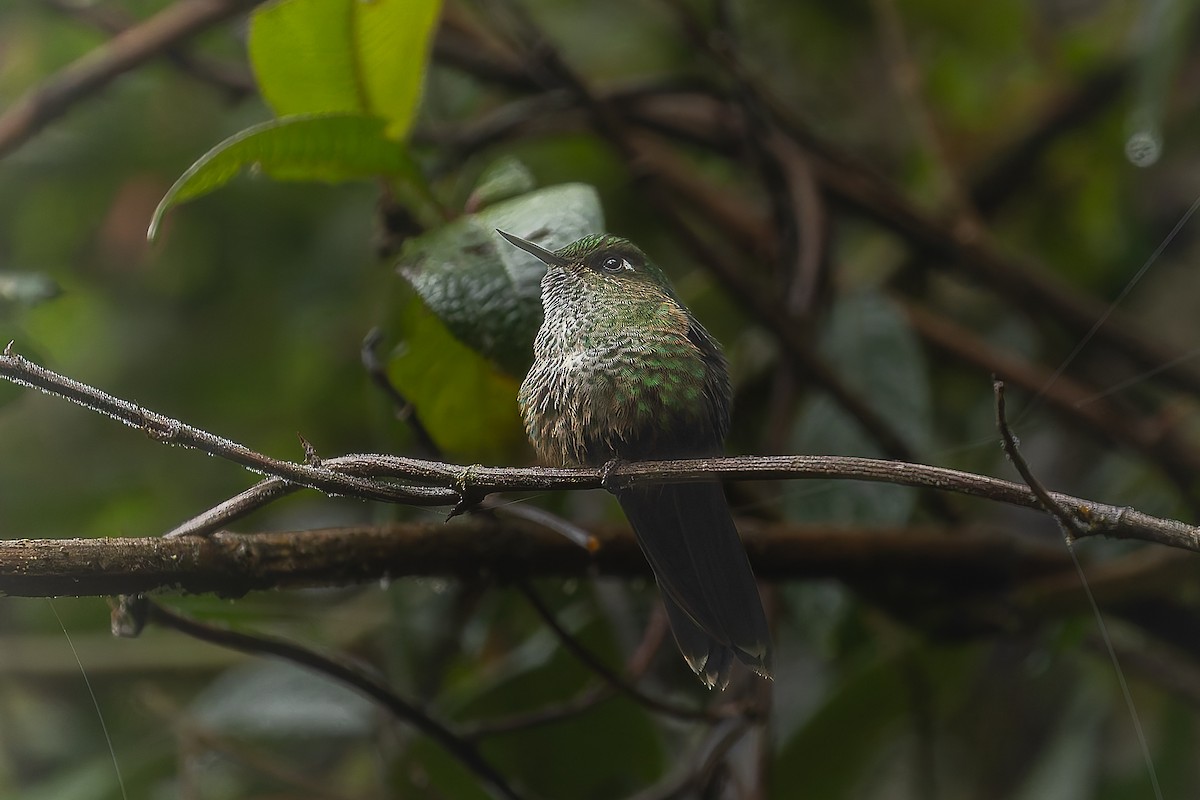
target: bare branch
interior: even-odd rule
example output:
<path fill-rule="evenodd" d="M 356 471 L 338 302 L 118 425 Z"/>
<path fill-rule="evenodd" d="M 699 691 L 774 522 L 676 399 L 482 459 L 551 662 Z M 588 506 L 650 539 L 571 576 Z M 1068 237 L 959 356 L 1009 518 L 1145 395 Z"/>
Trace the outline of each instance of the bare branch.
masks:
<path fill-rule="evenodd" d="M 0 377 L 65 399 L 143 431 L 156 441 L 196 449 L 241 465 L 253 471 L 278 477 L 290 482 L 332 494 L 339 494 L 387 502 L 414 502 L 420 504 L 442 504 L 455 501 L 457 495 L 421 487 L 403 487 L 359 479 L 353 463 L 341 464 L 342 472 L 332 471 L 327 464 L 320 467 L 277 460 L 258 453 L 244 446 L 123 400 L 39 366 L 12 352 L 11 343 L 0 358 Z"/>
<path fill-rule="evenodd" d="M 29 92 L 0 114 L 0 158 L 16 149 L 50 122 L 66 113 L 75 103 L 95 93 L 123 73 L 169 50 L 182 41 L 208 28 L 255 6 L 263 0 L 180 0 L 157 14 L 115 36 L 108 42 L 84 55 Z"/>
<path fill-rule="evenodd" d="M 143 430 L 158 441 L 195 448 L 289 483 L 362 499 L 416 505 L 447 505 L 467 496 L 482 497 L 493 492 L 598 489 L 616 489 L 639 484 L 702 481 L 715 477 L 736 480 L 831 479 L 861 480 L 948 491 L 1029 508 L 1043 507 L 1029 486 L 957 470 L 915 463 L 841 456 L 755 456 L 610 464 L 601 469 L 483 467 L 456 465 L 388 455 L 352 455 L 322 460 L 320 467 L 272 459 L 233 442 L 140 407 L 43 368 L 14 353 L 8 347 L 0 358 L 0 378 L 40 389 Z M 1138 511 L 1052 492 L 1054 501 L 1088 523 L 1088 531 L 1118 538 L 1141 539 L 1200 552 L 1200 528 L 1177 521 L 1153 517 Z M 225 518 L 261 506 L 287 489 L 267 481 L 221 505 Z"/>
<path fill-rule="evenodd" d="M 182 72 L 221 91 L 232 101 L 240 100 L 257 91 L 253 77 L 247 69 L 228 64 L 190 52 L 186 47 L 172 46 L 163 49 L 163 55 Z M 44 4 L 62 14 L 72 17 L 112 36 L 120 35 L 136 24 L 136 19 L 114 4 L 79 3 L 75 0 L 41 0 Z"/>
<path fill-rule="evenodd" d="M 628 529 L 622 526 L 589 526 L 594 548 L 587 551 L 554 532 L 528 523 L 469 517 L 447 524 L 425 522 L 247 534 L 220 532 L 207 537 L 172 537 L 0 540 L 0 593 L 17 596 L 101 596 L 170 590 L 238 596 L 253 590 L 343 585 L 411 576 L 476 577 L 484 575 L 512 578 L 585 575 L 648 576 L 648 567 Z M 1065 555 L 1058 549 L 1031 546 L 998 534 L 953 534 L 933 529 L 861 529 L 757 523 L 744 519 L 740 526 L 755 572 L 765 580 L 838 577 L 855 582 L 908 574 L 911 580 L 975 591 L 992 591 L 1022 580 L 1053 575 L 1070 567 Z"/>
<path fill-rule="evenodd" d="M 1085 530 L 1088 524 L 1069 509 L 1059 504 L 1036 478 L 1029 467 L 1018 447 L 1016 438 L 1009 425 L 1006 412 L 1005 387 L 1004 382 L 993 377 L 993 384 L 997 425 L 1001 435 L 1003 447 L 1006 455 L 1037 499 L 1041 507 L 1058 521 L 1069 545 L 1074 538 Z"/>

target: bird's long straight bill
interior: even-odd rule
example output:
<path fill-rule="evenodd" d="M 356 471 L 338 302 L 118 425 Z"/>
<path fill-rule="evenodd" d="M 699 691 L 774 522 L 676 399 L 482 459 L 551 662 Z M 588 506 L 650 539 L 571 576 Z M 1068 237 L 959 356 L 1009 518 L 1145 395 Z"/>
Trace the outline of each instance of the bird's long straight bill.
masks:
<path fill-rule="evenodd" d="M 536 257 L 549 266 L 563 267 L 567 264 L 566 260 L 554 253 L 526 240 L 497 229 L 498 233 L 513 245 Z"/>

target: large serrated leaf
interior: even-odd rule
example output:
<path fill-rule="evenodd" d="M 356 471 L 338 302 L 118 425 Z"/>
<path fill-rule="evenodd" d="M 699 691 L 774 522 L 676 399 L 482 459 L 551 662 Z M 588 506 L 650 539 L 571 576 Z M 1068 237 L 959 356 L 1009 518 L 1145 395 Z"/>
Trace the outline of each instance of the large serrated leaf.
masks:
<path fill-rule="evenodd" d="M 416 168 L 403 145 L 384 136 L 385 122 L 378 118 L 352 114 L 348 115 L 304 115 L 284 118 L 252 127 L 220 143 L 194 163 L 171 187 L 156 208 L 147 236 L 154 240 L 163 216 L 170 208 L 208 193 L 226 184 L 244 169 L 251 168 L 278 180 L 335 182 L 373 177 L 400 177 L 419 183 Z"/>
<path fill-rule="evenodd" d="M 888 300 L 876 293 L 861 293 L 845 298 L 834 307 L 821 343 L 821 352 L 853 390 L 873 406 L 877 413 L 893 426 L 916 452 L 927 451 L 931 440 L 931 401 L 928 372 L 921 348 L 903 316 Z M 839 481 L 813 481 L 786 498 L 786 510 L 793 519 L 858 524 L 900 524 L 909 520 L 916 502 L 913 490 L 887 484 Z M 881 451 L 850 415 L 824 394 L 811 397 L 792 431 L 793 452 L 881 457 Z"/>
<path fill-rule="evenodd" d="M 540 282 L 546 268 L 536 258 L 508 244 L 494 232 L 498 228 L 533 241 L 549 249 L 557 249 L 581 237 L 603 231 L 603 216 L 598 196 L 592 187 L 581 184 L 565 184 L 532 192 L 489 207 L 477 214 L 469 215 L 407 242 L 399 257 L 398 272 L 408 280 L 428 306 L 458 339 L 515 376 L 523 375 L 532 360 L 532 342 L 541 321 Z"/>
<path fill-rule="evenodd" d="M 359 112 L 386 119 L 389 136 L 401 140 L 407 134 L 419 103 L 431 38 L 440 10 L 440 0 L 286 0 L 260 8 L 252 17 L 248 48 L 260 92 L 277 115 Z"/>

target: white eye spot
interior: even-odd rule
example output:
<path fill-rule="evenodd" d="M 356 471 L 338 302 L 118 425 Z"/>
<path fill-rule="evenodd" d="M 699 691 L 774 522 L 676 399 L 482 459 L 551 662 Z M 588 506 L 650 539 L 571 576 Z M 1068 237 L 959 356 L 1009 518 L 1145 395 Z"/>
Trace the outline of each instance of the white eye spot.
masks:
<path fill-rule="evenodd" d="M 633 270 L 632 265 L 625 259 L 613 256 L 604 260 L 602 266 L 605 271 L 616 273 L 626 270 Z"/>

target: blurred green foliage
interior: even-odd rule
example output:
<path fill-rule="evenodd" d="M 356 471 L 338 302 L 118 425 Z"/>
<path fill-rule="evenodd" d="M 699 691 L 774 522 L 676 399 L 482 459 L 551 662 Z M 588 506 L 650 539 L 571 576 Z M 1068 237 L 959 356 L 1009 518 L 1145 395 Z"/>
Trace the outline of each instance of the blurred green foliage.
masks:
<path fill-rule="evenodd" d="M 206 31 L 187 50 L 257 77 L 262 96 L 242 99 L 164 58 L 121 77 L 0 161 L 0 339 L 51 368 L 277 457 L 302 458 L 297 432 L 325 455 L 359 451 L 406 452 L 412 443 L 358 364 L 361 338 L 377 325 L 388 335 L 390 375 L 410 397 L 448 456 L 465 462 L 530 463 L 514 404 L 521 363 L 510 342 L 490 351 L 417 281 L 415 291 L 379 253 L 382 201 L 412 202 L 417 220 L 457 218 L 407 242 L 408 252 L 472 245 L 454 231 L 541 217 L 534 184 L 599 197 L 560 207 L 635 240 L 665 266 L 689 304 L 731 352 L 739 386 L 731 452 L 872 450 L 822 394 L 805 395 L 772 427 L 777 349 L 670 234 L 617 156 L 591 133 L 553 130 L 459 158 L 436 134 L 485 116 L 510 99 L 504 89 L 427 58 L 437 2 L 289 0 L 261 11 L 250 25 Z M 1140 3 L 1009 0 L 965 7 L 946 1 L 730 4 L 738 47 L 761 79 L 812 126 L 900 184 L 921 208 L 943 210 L 950 180 L 976 174 L 1093 70 L 1120 62 L 1147 78 L 1051 146 L 989 228 L 1004 247 L 1034 253 L 1047 271 L 1085 292 L 1113 298 L 1196 195 L 1197 57 L 1175 27 L 1154 26 Z M 1111 663 L 1094 652 L 1094 623 L 1084 614 L 1002 637 L 936 643 L 880 605 L 878 588 L 810 582 L 780 588 L 779 667 L 769 727 L 737 757 L 752 764 L 761 746 L 771 798 L 1144 798 L 1149 785 Z M 111 639 L 102 600 L 3 600 L 0 621 L 0 797 L 119 798 L 101 715 L 130 797 L 484 797 L 474 780 L 440 749 L 341 690 L 287 665 L 253 661 L 156 629 L 131 642 Z M 473 585 L 418 580 L 349 589 L 169 601 L 196 615 L 295 638 L 372 662 L 402 692 L 463 725 L 567 701 L 595 682 L 513 592 L 481 580 Z M 246 487 L 254 478 L 230 465 L 162 445 L 62 402 L 0 385 L 0 536 L 12 537 L 152 536 Z M 1008 474 L 994 436 L 988 376 L 956 369 L 923 349 L 884 293 L 900 260 L 894 237 L 840 218 L 830 228 L 835 276 L 812 333 L 852 385 L 872 396 L 922 459 L 989 474 Z M 483 753 L 534 797 L 606 798 L 634 795 L 695 755 L 698 734 L 618 697 L 567 721 L 483 740 Z M 534 0 L 526 5 L 575 69 L 597 85 L 705 73 L 710 67 L 657 3 Z M 1065 431 L 1042 409 L 1019 426 L 1028 452 L 1055 488 L 1179 517 L 1187 499 L 1137 456 Z M 0 108 L 106 41 L 81 10 L 25 0 L 0 4 Z M 656 599 L 653 585 L 542 581 L 564 624 L 611 664 L 623 663 Z M 1198 796 L 1196 714 L 1151 673 L 1131 684 L 1167 798 Z M 952 309 L 995 345 L 1055 364 L 1075 345 L 994 297 L 933 274 L 920 277 L 922 296 Z M 1195 340 L 1195 223 L 1129 299 L 1128 310 L 1191 354 Z M 778 487 L 787 518 L 865 524 L 924 522 L 910 492 L 798 483 Z M 251 531 L 435 515 L 299 494 L 245 521 Z M 190 166 L 208 152 L 230 166 L 191 188 L 222 189 L 172 211 L 152 245 L 144 237 L 156 207 Z M 303 134 L 286 116 L 338 112 L 352 138 L 275 140 L 271 149 L 241 152 L 248 129 Z M 689 152 L 689 168 L 733 192 L 753 183 L 754 163 Z M 675 658 L 660 658 L 645 683 L 658 694 L 686 700 L 708 699 Z M 1053 527 L 1031 515 L 971 505 L 971 521 L 1057 541 Z M 1161 136 L 1161 159 L 1139 171 L 1123 155 L 1133 120 Z M 578 520 L 613 517 L 604 498 L 575 495 L 537 499 Z M 453 4 L 446 14 L 502 39 L 506 24 L 479 4 Z M 900 18 L 912 64 L 898 63 L 880 30 L 885 5 Z M 140 20 L 169 4 L 164 0 L 115 0 L 95 7 Z M 478 268 L 530 288 L 511 253 Z M 329 185 L 273 182 L 281 170 L 291 178 L 372 179 Z M 1117 642 L 1138 650 L 1141 633 L 1119 627 Z M 526 165 L 511 183 L 488 165 Z M 915 96 L 902 79 L 910 67 L 921 77 Z M 920 119 L 932 120 L 940 147 L 933 147 Z M 364 159 L 355 171 L 325 156 Z M 73 650 L 96 691 L 98 716 Z"/>

